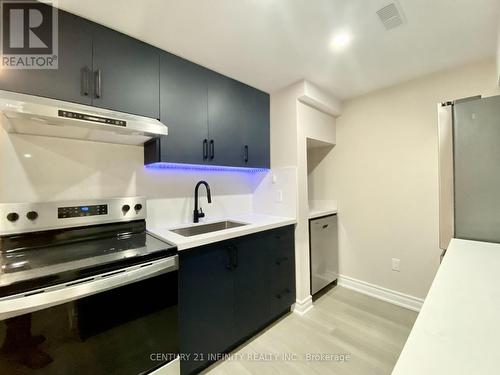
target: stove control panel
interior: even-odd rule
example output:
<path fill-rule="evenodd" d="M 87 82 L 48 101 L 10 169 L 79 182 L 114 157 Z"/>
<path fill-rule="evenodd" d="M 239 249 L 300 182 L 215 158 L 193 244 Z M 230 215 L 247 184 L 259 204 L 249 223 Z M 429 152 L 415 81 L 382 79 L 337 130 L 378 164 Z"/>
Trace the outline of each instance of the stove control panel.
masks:
<path fill-rule="evenodd" d="M 81 206 L 59 207 L 58 210 L 58 219 L 68 218 L 81 217 L 101 215 L 108 215 L 108 204 L 103 204 L 101 205 L 91 205 Z"/>
<path fill-rule="evenodd" d="M 55 202 L 15 203 L 0 203 L 0 236 L 46 230 L 120 222 L 136 220 L 145 220 L 147 215 L 146 197 L 127 197 L 125 198 L 117 198 Z"/>

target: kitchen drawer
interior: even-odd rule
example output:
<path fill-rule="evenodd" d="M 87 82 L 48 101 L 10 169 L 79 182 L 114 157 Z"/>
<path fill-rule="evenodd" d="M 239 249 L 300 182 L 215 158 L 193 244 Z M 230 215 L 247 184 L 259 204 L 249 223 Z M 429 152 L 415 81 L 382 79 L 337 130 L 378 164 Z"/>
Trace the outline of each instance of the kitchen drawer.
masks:
<path fill-rule="evenodd" d="M 276 317 L 280 315 L 289 310 L 291 305 L 295 302 L 295 285 L 291 286 L 287 286 L 283 288 L 278 289 L 278 288 L 274 289 L 275 291 L 271 294 L 270 307 L 272 316 Z"/>
<path fill-rule="evenodd" d="M 270 231 L 269 233 L 266 246 L 270 256 L 270 300 L 271 314 L 274 316 L 281 314 L 295 302 L 295 267 L 294 234 L 294 226 L 289 226 Z"/>

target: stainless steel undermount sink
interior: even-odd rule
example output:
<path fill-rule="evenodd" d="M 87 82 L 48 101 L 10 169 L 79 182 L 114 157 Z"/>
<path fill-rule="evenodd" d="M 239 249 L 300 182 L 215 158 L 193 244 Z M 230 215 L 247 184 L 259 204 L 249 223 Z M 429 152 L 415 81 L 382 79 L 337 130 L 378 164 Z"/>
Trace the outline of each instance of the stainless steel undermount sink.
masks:
<path fill-rule="evenodd" d="M 249 224 L 240 222 L 230 221 L 220 221 L 222 222 L 217 222 L 187 227 L 175 229 L 172 229 L 171 232 L 187 237 L 218 231 L 244 226 Z"/>

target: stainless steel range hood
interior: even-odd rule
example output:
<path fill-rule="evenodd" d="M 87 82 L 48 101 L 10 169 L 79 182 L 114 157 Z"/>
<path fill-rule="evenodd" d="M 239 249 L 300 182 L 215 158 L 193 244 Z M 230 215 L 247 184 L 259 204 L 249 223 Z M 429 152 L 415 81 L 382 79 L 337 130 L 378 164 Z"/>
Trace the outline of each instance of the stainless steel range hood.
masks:
<path fill-rule="evenodd" d="M 14 133 L 76 139 L 112 143 L 134 145 L 141 145 L 152 138 L 168 134 L 167 126 L 155 119 L 134 115 L 51 99 L 9 92 L 0 90 L 0 111 L 3 115 L 1 121 L 7 132 Z"/>

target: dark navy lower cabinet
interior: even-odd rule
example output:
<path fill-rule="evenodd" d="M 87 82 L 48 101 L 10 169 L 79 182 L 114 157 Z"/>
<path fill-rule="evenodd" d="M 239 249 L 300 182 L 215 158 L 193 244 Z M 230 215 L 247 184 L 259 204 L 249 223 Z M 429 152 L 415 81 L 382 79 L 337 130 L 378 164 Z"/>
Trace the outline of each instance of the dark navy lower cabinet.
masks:
<path fill-rule="evenodd" d="M 289 226 L 217 243 L 186 251 L 180 253 L 179 286 L 179 313 L 181 368 L 181 374 L 194 374 L 220 359 L 227 353 L 288 311 L 295 300 L 294 226 Z"/>
<path fill-rule="evenodd" d="M 234 275 L 235 288 L 234 293 L 235 330 L 237 337 L 242 338 L 247 337 L 252 335 L 264 326 L 270 319 L 269 289 L 270 277 L 269 269 L 271 258 L 269 252 L 263 249 L 263 241 L 266 238 L 260 233 L 243 237 L 236 240 L 237 252 L 237 260 Z"/>
<path fill-rule="evenodd" d="M 270 307 L 271 315 L 275 316 L 281 313 L 295 302 L 296 298 L 295 289 L 295 267 L 294 240 L 294 231 L 289 229 L 294 227 L 292 227 L 284 227 L 273 231 L 265 232 L 266 238 L 265 242 L 271 258 L 270 267 L 271 265 L 269 289 Z"/>
<path fill-rule="evenodd" d="M 212 357 L 224 352 L 230 344 L 236 340 L 234 333 L 234 316 L 233 312 L 234 300 L 234 277 L 230 265 L 228 250 L 223 243 L 207 246 L 180 254 L 179 291 L 179 321 L 181 356 L 181 374 L 195 373 L 214 361 Z"/>

